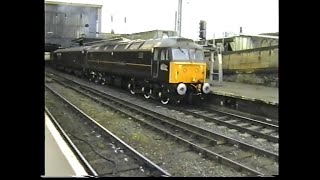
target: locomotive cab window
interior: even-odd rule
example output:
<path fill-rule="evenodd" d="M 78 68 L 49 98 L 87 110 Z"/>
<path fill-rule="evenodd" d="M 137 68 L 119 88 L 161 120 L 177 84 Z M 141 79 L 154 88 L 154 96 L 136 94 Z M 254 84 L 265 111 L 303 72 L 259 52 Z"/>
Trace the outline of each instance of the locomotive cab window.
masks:
<path fill-rule="evenodd" d="M 160 55 L 160 60 L 163 61 L 165 60 L 169 60 L 169 50 L 167 49 L 162 49 Z"/>
<path fill-rule="evenodd" d="M 154 50 L 154 56 L 153 60 L 155 61 L 158 60 L 159 50 L 160 49 L 156 48 Z"/>
<path fill-rule="evenodd" d="M 196 49 L 190 49 L 190 58 L 191 60 L 200 61 L 204 61 L 204 52 L 202 50 Z"/>
<path fill-rule="evenodd" d="M 173 48 L 172 51 L 172 59 L 175 60 L 189 60 L 190 58 L 189 59 L 189 54 L 188 49 L 180 48 L 180 47 L 178 48 Z"/>

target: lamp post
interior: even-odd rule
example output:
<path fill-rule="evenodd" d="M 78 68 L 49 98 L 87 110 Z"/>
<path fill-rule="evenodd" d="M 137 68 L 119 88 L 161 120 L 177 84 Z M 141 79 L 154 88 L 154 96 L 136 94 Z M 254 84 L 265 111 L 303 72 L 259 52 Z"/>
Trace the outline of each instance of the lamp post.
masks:
<path fill-rule="evenodd" d="M 181 31 L 182 17 L 182 0 L 179 0 L 178 5 L 178 13 L 177 22 L 177 26 L 178 36 L 181 36 Z"/>

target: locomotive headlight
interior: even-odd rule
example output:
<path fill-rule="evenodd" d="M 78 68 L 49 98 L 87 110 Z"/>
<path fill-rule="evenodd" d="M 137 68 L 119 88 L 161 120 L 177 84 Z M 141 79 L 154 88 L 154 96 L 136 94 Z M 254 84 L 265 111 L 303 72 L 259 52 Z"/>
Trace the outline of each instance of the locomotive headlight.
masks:
<path fill-rule="evenodd" d="M 187 88 L 185 84 L 181 83 L 177 86 L 177 91 L 179 95 L 183 95 L 186 94 Z"/>
<path fill-rule="evenodd" d="M 206 94 L 208 94 L 210 91 L 210 84 L 208 83 L 204 83 L 202 87 L 202 91 Z"/>

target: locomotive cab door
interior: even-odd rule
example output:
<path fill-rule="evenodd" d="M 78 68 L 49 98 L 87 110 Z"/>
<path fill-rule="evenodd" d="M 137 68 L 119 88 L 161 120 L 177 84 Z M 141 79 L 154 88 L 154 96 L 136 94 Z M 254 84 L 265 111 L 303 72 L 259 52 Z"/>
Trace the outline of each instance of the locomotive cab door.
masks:
<path fill-rule="evenodd" d="M 153 78 L 157 78 L 159 74 L 159 50 L 158 48 L 154 48 L 153 56 L 152 61 L 152 71 L 151 73 Z"/>

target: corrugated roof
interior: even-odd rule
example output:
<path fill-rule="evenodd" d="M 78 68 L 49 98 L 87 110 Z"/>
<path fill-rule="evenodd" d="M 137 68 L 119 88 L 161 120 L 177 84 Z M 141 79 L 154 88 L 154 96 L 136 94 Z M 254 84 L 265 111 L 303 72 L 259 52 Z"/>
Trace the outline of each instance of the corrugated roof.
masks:
<path fill-rule="evenodd" d="M 59 1 L 45 1 L 45 4 L 61 5 L 77 6 L 87 7 L 91 7 L 102 8 L 103 5 L 93 4 L 76 3 L 63 2 Z"/>

